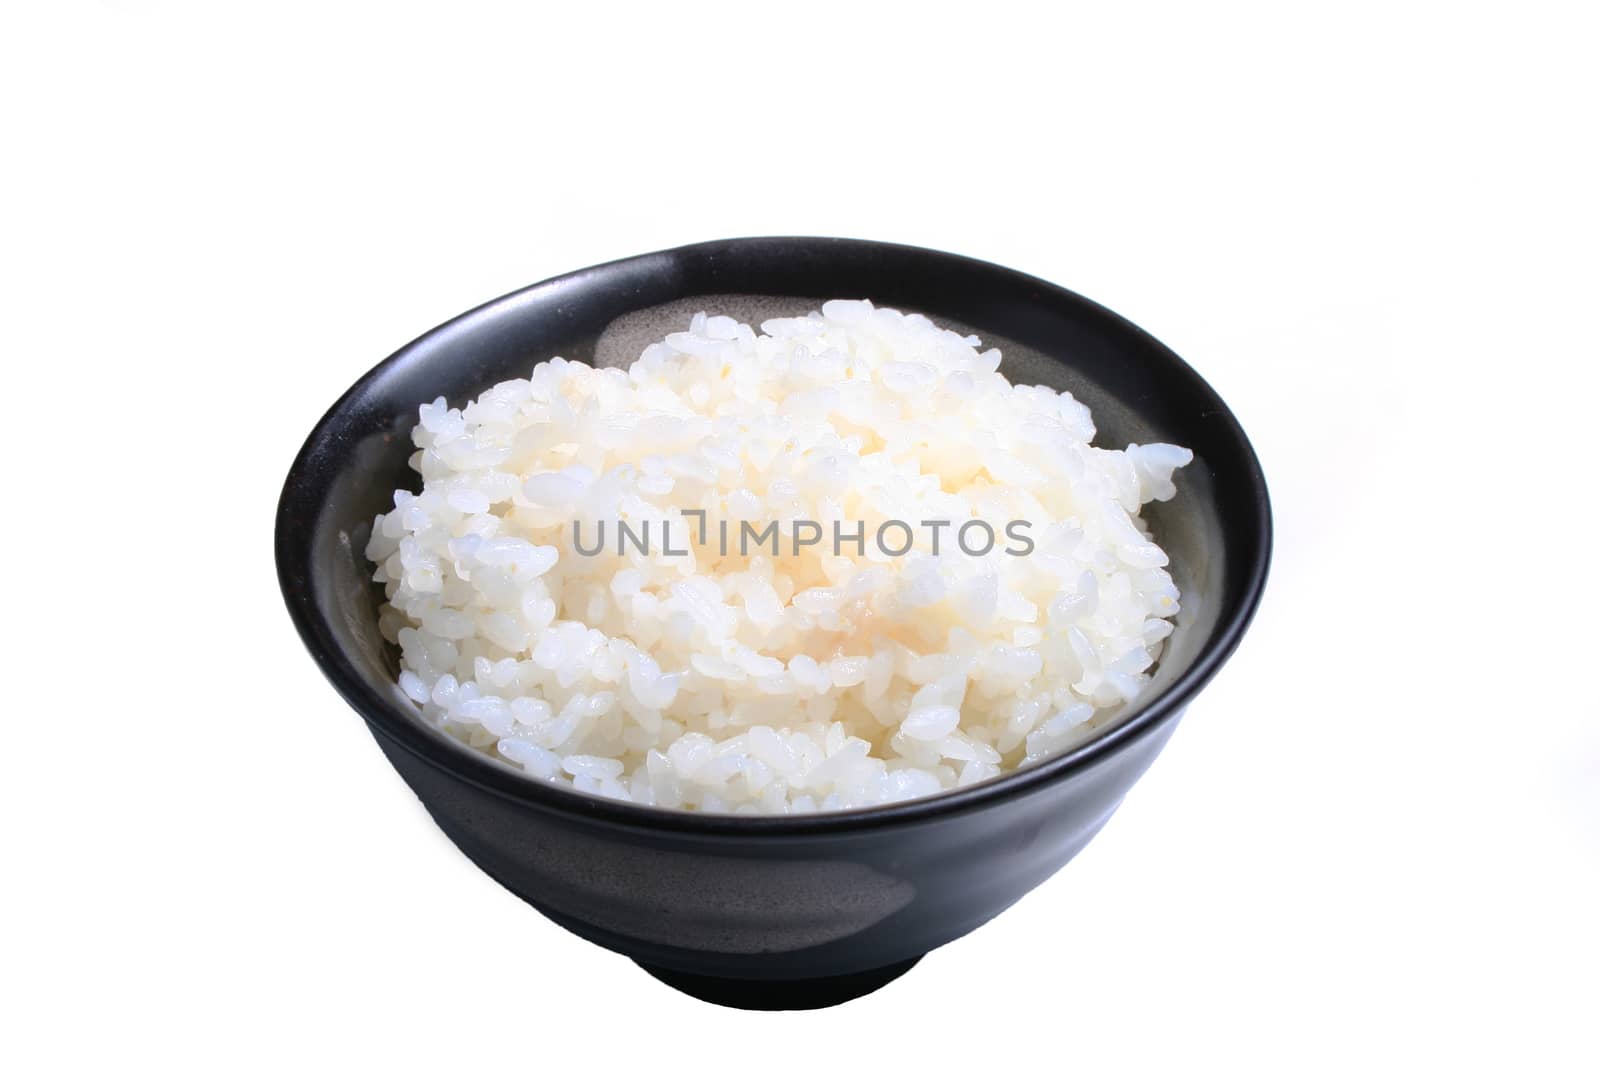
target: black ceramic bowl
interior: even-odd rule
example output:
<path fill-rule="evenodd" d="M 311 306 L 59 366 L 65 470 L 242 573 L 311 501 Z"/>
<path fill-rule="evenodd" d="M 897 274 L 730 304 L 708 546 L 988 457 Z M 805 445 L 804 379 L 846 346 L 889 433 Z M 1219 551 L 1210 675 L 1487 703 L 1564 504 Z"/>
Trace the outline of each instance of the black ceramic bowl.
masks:
<path fill-rule="evenodd" d="M 1128 321 L 1071 292 L 997 265 L 916 248 L 833 238 L 760 238 L 699 244 L 604 264 L 540 283 L 472 310 L 409 344 L 361 378 L 321 419 L 292 465 L 282 494 L 276 529 L 276 564 L 289 611 L 311 654 L 445 833 L 482 869 L 559 924 L 604 947 L 626 954 L 662 980 L 702 998 L 747 1007 L 812 1007 L 858 996 L 898 976 L 929 950 L 974 930 L 1053 874 L 1090 840 L 1162 748 L 1184 708 L 1236 647 L 1262 594 L 1270 551 L 1270 512 L 1261 470 L 1241 428 L 1213 390 L 1172 352 Z M 632 359 L 646 340 L 700 307 L 754 317 L 811 306 L 832 297 L 864 297 L 978 333 L 1005 352 L 1008 376 L 1070 389 L 1094 411 L 1102 447 L 1161 440 L 1191 447 L 1197 459 L 1179 474 L 1177 500 L 1145 511 L 1182 592 L 1182 611 L 1140 708 L 1081 747 L 1031 769 L 923 800 L 847 813 L 759 817 L 699 815 L 608 801 L 532 781 L 424 725 L 396 685 L 397 655 L 377 631 L 378 595 L 362 553 L 375 515 L 389 508 L 393 489 L 416 484 L 407 464 L 418 406 L 442 394 L 456 404 L 555 355 L 607 362 Z"/>

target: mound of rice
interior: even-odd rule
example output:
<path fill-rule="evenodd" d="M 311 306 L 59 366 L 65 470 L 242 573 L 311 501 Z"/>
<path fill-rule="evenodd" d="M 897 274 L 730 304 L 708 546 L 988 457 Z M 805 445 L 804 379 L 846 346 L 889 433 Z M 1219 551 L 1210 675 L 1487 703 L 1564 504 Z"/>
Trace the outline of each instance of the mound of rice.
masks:
<path fill-rule="evenodd" d="M 1178 592 L 1138 513 L 1144 503 L 1174 496 L 1173 474 L 1192 454 L 1165 443 L 1098 450 L 1089 409 L 1067 394 L 1006 381 L 999 352 L 912 315 L 858 301 L 831 301 L 804 317 L 769 320 L 757 331 L 728 317 L 695 315 L 687 330 L 648 347 L 627 372 L 554 359 L 454 410 L 443 397 L 421 408 L 413 464 L 424 480 L 421 493 L 395 492 L 393 510 L 377 517 L 367 553 L 386 592 L 381 631 L 403 651 L 399 686 L 437 728 L 533 777 L 621 800 L 706 812 L 808 813 L 900 801 L 975 783 L 1061 752 L 1119 713 L 1141 691 L 1178 608 Z M 851 543 L 736 552 L 738 523 L 776 520 L 865 526 L 864 552 Z M 590 556 L 602 520 L 667 530 L 673 552 L 606 549 Z M 957 526 L 982 518 L 1000 535 L 993 551 L 971 555 L 953 542 Z M 889 556 L 871 533 L 893 519 L 917 531 L 911 551 Z M 1020 519 L 1033 550 L 1023 553 L 1003 531 Z M 937 555 L 927 541 L 940 520 L 950 520 Z M 719 545 L 719 523 L 734 524 L 728 553 Z"/>

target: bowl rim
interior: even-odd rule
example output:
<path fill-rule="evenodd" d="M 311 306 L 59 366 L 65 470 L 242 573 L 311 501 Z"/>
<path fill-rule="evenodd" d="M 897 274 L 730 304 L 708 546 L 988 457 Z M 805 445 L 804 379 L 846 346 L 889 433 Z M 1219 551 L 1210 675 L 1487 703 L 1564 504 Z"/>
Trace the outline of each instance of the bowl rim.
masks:
<path fill-rule="evenodd" d="M 375 732 L 436 769 L 512 802 L 584 821 L 686 837 L 783 837 L 896 827 L 946 817 L 1024 796 L 1104 761 L 1173 719 L 1233 654 L 1259 606 L 1270 565 L 1273 535 L 1269 496 L 1258 457 L 1238 421 L 1209 384 L 1178 355 L 1136 324 L 1072 290 L 993 262 L 918 246 L 853 238 L 802 236 L 769 236 L 710 240 L 619 258 L 538 281 L 485 302 L 423 333 L 369 369 L 327 409 L 303 442 L 286 476 L 276 513 L 274 543 L 280 590 L 298 634 L 328 681 Z M 1156 699 L 1082 744 L 1034 765 L 922 798 L 838 811 L 795 814 L 706 813 L 661 808 L 586 794 L 526 777 L 437 730 L 417 715 L 403 714 L 371 687 L 347 661 L 316 606 L 313 584 L 299 560 L 311 552 L 311 533 L 328 478 L 308 471 L 317 445 L 348 415 L 347 406 L 389 368 L 417 349 L 468 330 L 538 292 L 580 283 L 587 276 L 603 275 L 653 259 L 718 255 L 735 249 L 782 245 L 815 253 L 845 249 L 887 251 L 988 273 L 1005 282 L 1044 290 L 1053 299 L 1070 303 L 1141 339 L 1178 370 L 1236 440 L 1254 513 L 1230 518 L 1230 522 L 1254 524 L 1259 551 L 1244 564 L 1243 595 L 1238 611 L 1220 621 L 1194 661 Z"/>

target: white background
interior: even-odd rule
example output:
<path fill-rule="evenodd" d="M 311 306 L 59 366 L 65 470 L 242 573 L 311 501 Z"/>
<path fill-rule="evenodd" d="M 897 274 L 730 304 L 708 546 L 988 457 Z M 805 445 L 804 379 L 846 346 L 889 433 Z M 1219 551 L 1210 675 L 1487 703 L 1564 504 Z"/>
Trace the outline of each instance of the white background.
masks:
<path fill-rule="evenodd" d="M 1595 689 L 1596 116 L 1595 37 L 1572 4 L 1192 5 L 649 5 L 208 5 L 62 2 L 8 5 L 0 26 L 6 406 L 4 856 L 0 1056 L 10 1062 L 611 1062 L 826 1063 L 880 1053 L 919 1063 L 1595 1062 L 1600 940 L 1600 719 Z M 693 1002 L 545 921 L 473 869 L 442 837 L 302 651 L 276 592 L 269 539 L 279 484 L 302 437 L 348 382 L 408 339 L 468 306 L 557 272 L 690 240 L 772 233 L 833 234 L 915 243 L 998 261 L 1079 290 L 1150 328 L 1218 387 L 1258 445 L 1275 499 L 1279 550 L 1255 629 L 1102 836 L 1063 872 L 999 919 L 869 998 L 818 1014 L 747 1015 Z"/>

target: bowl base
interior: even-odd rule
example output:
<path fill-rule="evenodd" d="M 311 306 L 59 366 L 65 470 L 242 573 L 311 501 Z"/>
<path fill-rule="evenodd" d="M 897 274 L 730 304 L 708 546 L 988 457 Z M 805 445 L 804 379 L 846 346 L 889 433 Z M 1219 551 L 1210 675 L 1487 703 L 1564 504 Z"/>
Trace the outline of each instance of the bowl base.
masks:
<path fill-rule="evenodd" d="M 833 1006 L 871 993 L 904 974 L 923 957 L 917 956 L 866 972 L 809 979 L 738 979 L 707 976 L 654 967 L 635 960 L 642 969 L 666 985 L 702 1001 L 733 1008 L 764 1011 L 809 1010 Z"/>

